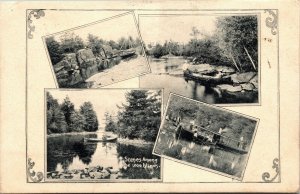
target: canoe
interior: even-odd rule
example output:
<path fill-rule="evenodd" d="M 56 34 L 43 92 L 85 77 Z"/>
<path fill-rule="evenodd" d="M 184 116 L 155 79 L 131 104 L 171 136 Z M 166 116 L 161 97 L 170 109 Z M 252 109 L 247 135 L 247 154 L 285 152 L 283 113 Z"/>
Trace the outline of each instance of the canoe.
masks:
<path fill-rule="evenodd" d="M 95 138 L 84 138 L 84 141 L 87 142 L 113 142 L 117 140 L 117 137 L 113 137 L 109 136 L 110 137 L 102 138 L 103 139 Z"/>
<path fill-rule="evenodd" d="M 242 146 L 240 147 L 237 145 L 242 145 L 242 142 L 220 134 L 203 128 L 202 127 L 198 127 L 199 129 L 201 128 L 201 132 L 198 131 L 198 135 L 196 139 L 193 135 L 194 133 L 193 131 L 189 129 L 187 125 L 182 125 L 181 123 L 181 127 L 177 128 L 176 132 L 177 138 L 179 137 L 185 139 L 189 141 L 193 141 L 196 143 L 203 145 L 217 146 L 217 148 L 220 148 L 226 151 L 242 154 L 245 154 L 249 152 L 244 148 Z M 226 143 L 228 140 L 232 142 L 233 140 L 234 144 Z"/>
<path fill-rule="evenodd" d="M 211 76 L 199 73 L 194 73 L 188 70 L 185 70 L 184 72 L 184 76 L 187 80 L 191 80 L 199 82 L 205 84 L 211 85 L 215 85 L 227 83 L 232 83 L 231 77 L 229 76 L 219 77 Z"/>

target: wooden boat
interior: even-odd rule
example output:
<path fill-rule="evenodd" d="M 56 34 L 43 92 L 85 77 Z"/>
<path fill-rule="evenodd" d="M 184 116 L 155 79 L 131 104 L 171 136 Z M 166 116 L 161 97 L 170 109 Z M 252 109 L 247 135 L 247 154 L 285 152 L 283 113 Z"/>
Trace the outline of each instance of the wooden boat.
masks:
<path fill-rule="evenodd" d="M 178 138 L 182 138 L 187 140 L 189 141 L 193 141 L 196 143 L 203 145 L 214 145 L 226 151 L 235 152 L 233 153 L 245 154 L 249 152 L 244 148 L 246 147 L 246 143 L 229 137 L 225 136 L 213 131 L 197 126 L 198 130 L 197 133 L 197 137 L 194 137 L 194 132 L 190 129 L 188 125 L 180 124 L 179 125 L 176 129 L 176 134 Z"/>
<path fill-rule="evenodd" d="M 185 70 L 184 72 L 184 76 L 187 80 L 191 80 L 206 84 L 213 85 L 223 84 L 228 83 L 232 83 L 231 77 L 230 76 L 226 76 L 220 77 L 207 75 L 200 73 L 194 73 L 189 70 Z"/>
<path fill-rule="evenodd" d="M 113 142 L 117 140 L 117 136 L 105 136 L 101 139 L 97 138 L 84 138 L 84 142 Z"/>
<path fill-rule="evenodd" d="M 112 58 L 117 57 L 121 57 L 123 59 L 130 57 L 135 55 L 136 53 L 135 49 L 129 49 L 125 50 L 121 50 L 115 53 L 112 57 Z"/>

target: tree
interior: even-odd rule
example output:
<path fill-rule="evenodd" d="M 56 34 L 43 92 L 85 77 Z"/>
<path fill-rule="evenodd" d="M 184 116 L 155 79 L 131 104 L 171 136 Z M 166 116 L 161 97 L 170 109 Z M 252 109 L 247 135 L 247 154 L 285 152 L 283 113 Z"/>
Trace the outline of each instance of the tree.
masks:
<path fill-rule="evenodd" d="M 224 56 L 233 62 L 237 69 L 247 71 L 252 69 L 257 70 L 258 60 L 258 42 L 257 37 L 258 33 L 257 26 L 257 18 L 254 16 L 231 16 L 229 17 L 219 17 L 216 23 L 217 27 L 216 36 L 215 36 L 218 40 L 218 42 Z"/>
<path fill-rule="evenodd" d="M 75 111 L 74 106 L 74 105 L 70 100 L 68 96 L 65 97 L 67 98 L 65 98 L 63 103 L 61 105 L 61 110 L 63 113 L 65 117 L 66 122 L 68 126 L 68 131 L 72 131 L 72 128 L 70 128 L 71 118 L 71 114 Z"/>
<path fill-rule="evenodd" d="M 116 132 L 117 128 L 117 125 L 113 118 L 113 117 L 110 113 L 106 112 L 105 115 L 105 131 L 107 131 Z"/>
<path fill-rule="evenodd" d="M 46 93 L 47 103 L 47 134 L 56 133 L 62 133 L 67 132 L 67 124 L 65 120 L 65 117 L 63 113 L 60 109 L 58 101 L 55 99 L 53 97 L 49 92 Z"/>
<path fill-rule="evenodd" d="M 98 39 L 100 38 L 91 34 L 89 34 L 88 37 L 88 48 L 89 46 L 92 50 L 94 55 L 96 55 L 100 53 L 101 52 L 101 48 L 103 48 L 103 46 L 105 43 L 105 41 L 101 39 Z"/>
<path fill-rule="evenodd" d="M 85 46 L 83 40 L 79 36 L 74 34 L 75 33 L 66 33 L 60 37 L 61 41 L 61 49 L 63 52 L 64 53 L 75 53 L 79 50 L 84 48 Z"/>
<path fill-rule="evenodd" d="M 77 111 L 73 111 L 70 116 L 69 130 L 70 128 L 71 130 L 72 131 L 79 132 L 84 130 L 85 125 L 86 125 L 84 116 Z"/>
<path fill-rule="evenodd" d="M 46 38 L 46 44 L 52 65 L 54 65 L 61 61 L 62 60 L 64 56 L 63 57 L 63 52 L 61 51 L 59 42 L 56 41 L 53 36 L 51 36 Z"/>
<path fill-rule="evenodd" d="M 93 109 L 91 102 L 84 102 L 82 106 L 80 106 L 80 112 L 84 118 L 84 130 L 87 131 L 97 131 L 98 127 L 98 121 L 96 113 Z"/>
<path fill-rule="evenodd" d="M 126 94 L 126 101 L 127 103 L 120 106 L 120 110 L 118 114 L 118 132 L 120 136 L 132 139 L 137 138 L 146 140 L 150 141 L 154 141 L 159 128 L 160 120 L 160 109 L 161 103 L 160 94 L 144 90 L 132 90 Z"/>

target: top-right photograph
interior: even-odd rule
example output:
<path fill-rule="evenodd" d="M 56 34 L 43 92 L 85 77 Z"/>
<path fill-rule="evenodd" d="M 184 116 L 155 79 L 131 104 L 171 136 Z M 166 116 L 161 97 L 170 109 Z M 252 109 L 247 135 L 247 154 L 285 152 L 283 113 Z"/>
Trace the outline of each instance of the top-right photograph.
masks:
<path fill-rule="evenodd" d="M 166 103 L 170 92 L 182 95 L 193 99 L 212 104 L 235 104 L 239 105 L 244 104 L 260 104 L 260 81 L 259 71 L 260 67 L 259 63 L 258 19 L 257 15 L 195 15 L 173 14 L 167 15 L 141 14 L 138 19 L 141 34 L 151 67 L 152 73 L 140 77 L 140 88 L 164 88 L 164 103 Z"/>

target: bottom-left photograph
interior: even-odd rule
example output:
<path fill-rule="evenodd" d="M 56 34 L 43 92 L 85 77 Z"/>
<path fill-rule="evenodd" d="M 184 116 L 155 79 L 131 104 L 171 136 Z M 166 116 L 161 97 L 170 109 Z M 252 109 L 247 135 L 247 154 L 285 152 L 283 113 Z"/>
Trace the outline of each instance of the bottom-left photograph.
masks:
<path fill-rule="evenodd" d="M 162 177 L 161 158 L 152 154 L 155 140 L 160 127 L 162 104 L 162 89 L 91 89 L 87 90 L 57 89 L 45 89 L 45 152 L 46 181 L 50 182 L 83 181 L 161 181 Z"/>

